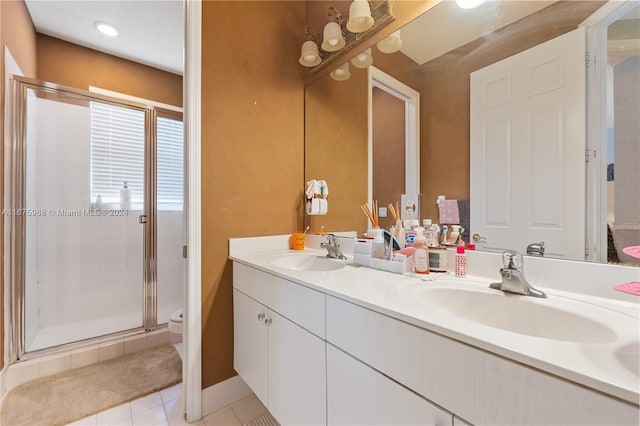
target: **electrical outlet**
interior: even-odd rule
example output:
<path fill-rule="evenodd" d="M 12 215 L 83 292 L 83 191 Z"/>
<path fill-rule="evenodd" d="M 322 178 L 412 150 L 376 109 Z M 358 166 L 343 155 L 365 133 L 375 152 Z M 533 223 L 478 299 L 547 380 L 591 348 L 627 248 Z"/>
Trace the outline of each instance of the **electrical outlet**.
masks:
<path fill-rule="evenodd" d="M 401 203 L 400 207 L 402 220 L 420 219 L 420 194 L 401 194 Z"/>
<path fill-rule="evenodd" d="M 379 217 L 383 217 L 386 218 L 387 216 L 387 208 L 385 207 L 379 207 Z"/>

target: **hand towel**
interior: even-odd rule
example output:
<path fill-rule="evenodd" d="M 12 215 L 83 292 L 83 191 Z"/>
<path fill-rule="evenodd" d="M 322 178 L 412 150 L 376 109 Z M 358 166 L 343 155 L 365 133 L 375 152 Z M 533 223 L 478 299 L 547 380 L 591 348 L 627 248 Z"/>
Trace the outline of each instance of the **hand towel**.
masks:
<path fill-rule="evenodd" d="M 458 200 L 459 220 L 460 220 L 459 224 L 465 229 L 462 234 L 464 241 L 469 242 L 470 226 L 470 201 L 467 199 L 464 200 Z"/>
<path fill-rule="evenodd" d="M 458 204 L 457 200 L 450 200 L 441 200 L 439 203 L 439 220 L 440 224 L 459 224 L 460 222 Z"/>

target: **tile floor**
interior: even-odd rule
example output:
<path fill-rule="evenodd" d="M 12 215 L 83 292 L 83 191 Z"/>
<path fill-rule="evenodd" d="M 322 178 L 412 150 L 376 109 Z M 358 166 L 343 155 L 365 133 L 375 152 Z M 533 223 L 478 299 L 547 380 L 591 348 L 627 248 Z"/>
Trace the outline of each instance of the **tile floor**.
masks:
<path fill-rule="evenodd" d="M 162 425 L 166 426 L 187 425 L 210 426 L 241 426 L 266 413 L 268 409 L 252 394 L 221 409 L 193 423 L 188 423 L 184 420 L 182 412 L 182 385 L 178 384 L 169 388 L 104 411 L 69 424 L 68 426 L 105 426 L 109 425 L 126 426 L 149 426 Z"/>

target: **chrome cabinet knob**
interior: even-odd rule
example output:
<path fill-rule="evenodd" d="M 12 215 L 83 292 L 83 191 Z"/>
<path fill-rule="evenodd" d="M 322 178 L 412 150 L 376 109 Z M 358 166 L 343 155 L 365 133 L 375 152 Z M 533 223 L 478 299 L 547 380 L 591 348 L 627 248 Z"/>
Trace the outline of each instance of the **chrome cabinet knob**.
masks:
<path fill-rule="evenodd" d="M 263 322 L 261 321 L 265 320 L 266 316 L 264 313 L 260 313 L 259 315 L 258 313 L 258 321 Z"/>
<path fill-rule="evenodd" d="M 486 237 L 479 235 L 481 234 L 476 233 L 472 235 L 472 237 L 473 241 L 477 242 L 482 241 L 487 241 Z"/>
<path fill-rule="evenodd" d="M 268 326 L 270 326 L 272 324 L 272 320 L 271 318 L 267 318 L 265 321 L 265 325 Z"/>

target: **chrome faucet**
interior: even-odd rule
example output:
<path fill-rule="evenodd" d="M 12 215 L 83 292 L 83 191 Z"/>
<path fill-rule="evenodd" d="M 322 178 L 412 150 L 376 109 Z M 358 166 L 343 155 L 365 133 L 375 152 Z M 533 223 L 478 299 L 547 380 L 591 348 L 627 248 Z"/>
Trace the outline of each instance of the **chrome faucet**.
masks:
<path fill-rule="evenodd" d="M 327 242 L 321 242 L 321 248 L 325 248 L 328 252 L 327 257 L 331 258 L 342 259 L 347 259 L 347 257 L 342 253 L 340 249 L 340 245 L 338 244 L 336 236 L 333 234 L 327 234 Z"/>
<path fill-rule="evenodd" d="M 545 246 L 544 242 L 535 242 L 537 243 L 532 243 L 527 246 L 526 251 L 527 255 L 541 257 L 543 257 L 545 252 Z"/>
<path fill-rule="evenodd" d="M 500 290 L 506 292 L 542 298 L 547 298 L 545 293 L 536 289 L 529 284 L 524 276 L 523 269 L 523 259 L 522 254 L 514 251 L 506 251 L 502 253 L 504 267 L 499 270 L 502 277 L 502 282 L 490 284 L 489 288 Z"/>

